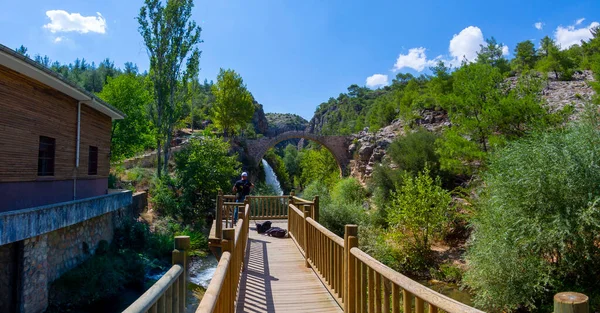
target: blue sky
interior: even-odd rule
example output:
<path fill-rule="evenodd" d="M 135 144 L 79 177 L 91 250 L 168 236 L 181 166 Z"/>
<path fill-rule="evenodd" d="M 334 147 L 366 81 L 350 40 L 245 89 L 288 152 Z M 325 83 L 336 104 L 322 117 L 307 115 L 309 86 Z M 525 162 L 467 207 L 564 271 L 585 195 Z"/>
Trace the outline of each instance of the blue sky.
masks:
<path fill-rule="evenodd" d="M 510 58 L 517 42 L 530 39 L 537 43 L 545 35 L 553 37 L 565 47 L 589 36 L 588 28 L 600 21 L 600 0 L 553 0 L 551 6 L 547 0 L 465 1 L 430 0 L 414 1 L 282 0 L 200 0 L 195 2 L 193 17 L 202 27 L 202 50 L 200 79 L 214 79 L 220 67 L 233 69 L 242 75 L 248 88 L 268 112 L 291 112 L 310 119 L 319 104 L 337 96 L 352 84 L 367 85 L 375 89 L 389 82 L 398 72 L 427 73 L 427 68 L 438 58 L 455 64 L 463 56 L 472 57 L 483 39 L 493 36 L 505 46 Z M 77 57 L 98 63 L 108 56 L 121 68 L 126 61 L 134 62 L 143 70 L 148 69 L 148 59 L 135 19 L 143 2 L 139 0 L 47 0 L 43 1 L 4 1 L 0 15 L 0 43 L 13 48 L 24 44 L 32 55 L 41 54 L 64 63 L 72 62 Z"/>

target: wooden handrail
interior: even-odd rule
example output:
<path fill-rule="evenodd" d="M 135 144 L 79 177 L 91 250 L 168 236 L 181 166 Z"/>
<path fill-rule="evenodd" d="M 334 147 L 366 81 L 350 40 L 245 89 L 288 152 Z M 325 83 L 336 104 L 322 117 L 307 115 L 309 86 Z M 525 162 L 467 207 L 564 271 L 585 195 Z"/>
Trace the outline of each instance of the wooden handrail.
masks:
<path fill-rule="evenodd" d="M 183 313 L 185 310 L 185 297 L 187 293 L 186 279 L 187 263 L 187 254 L 186 250 L 189 249 L 190 241 L 189 236 L 175 236 L 175 248 L 172 253 L 173 266 L 154 284 L 140 297 L 126 309 L 122 313 L 144 313 L 149 311 L 159 313 L 171 312 L 176 313 Z"/>
<path fill-rule="evenodd" d="M 309 200 L 303 199 L 296 196 L 292 196 L 291 198 L 296 201 L 298 202 L 302 202 L 304 204 L 312 204 L 313 202 Z"/>
<path fill-rule="evenodd" d="M 323 226 L 311 218 L 308 218 L 307 220 L 309 224 L 310 224 L 314 227 L 324 235 L 337 244 L 342 247 L 344 246 L 344 239 L 338 236 L 334 233 Z"/>
<path fill-rule="evenodd" d="M 409 278 L 393 270 L 372 257 L 358 248 L 352 248 L 350 251 L 351 255 L 371 270 L 378 274 L 403 290 L 403 293 L 408 293 L 410 297 L 413 295 L 417 298 L 416 302 L 419 302 L 419 299 L 426 302 L 430 305 L 443 310 L 449 313 L 456 313 L 460 312 L 467 313 L 483 313 L 483 311 L 473 308 L 448 297 L 428 288 Z M 400 305 L 393 302 L 392 305 Z M 372 276 L 369 273 L 369 278 Z"/>
<path fill-rule="evenodd" d="M 123 311 L 123 313 L 133 313 L 146 312 L 150 310 L 166 292 L 179 278 L 183 271 L 183 266 L 175 264 L 164 275 L 141 296 L 132 304 L 128 308 Z"/>
<path fill-rule="evenodd" d="M 206 312 L 215 312 L 217 307 L 218 301 L 221 295 L 221 292 L 224 288 L 226 275 L 227 275 L 230 264 L 231 258 L 231 252 L 224 252 L 221 256 L 215 272 L 203 297 L 195 313 Z"/>
<path fill-rule="evenodd" d="M 237 205 L 243 205 L 243 209 L 239 213 L 239 218 L 235 228 L 223 229 L 223 238 L 221 241 L 221 246 L 223 250 L 217 269 L 197 310 L 196 313 L 229 312 L 234 312 L 235 308 L 241 275 L 245 262 L 245 257 L 249 228 L 250 207 L 249 200 L 244 203 L 237 203 Z"/>

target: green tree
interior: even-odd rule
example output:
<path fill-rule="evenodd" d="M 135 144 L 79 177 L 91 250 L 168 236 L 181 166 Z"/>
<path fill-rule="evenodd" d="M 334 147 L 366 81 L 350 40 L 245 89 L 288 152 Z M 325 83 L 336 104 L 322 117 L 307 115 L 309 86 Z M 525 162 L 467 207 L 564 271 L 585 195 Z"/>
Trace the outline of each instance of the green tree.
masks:
<path fill-rule="evenodd" d="M 314 181 L 320 181 L 325 183 L 328 187 L 332 187 L 335 182 L 339 179 L 339 169 L 336 161 L 331 153 L 326 149 L 321 147 L 314 149 L 306 149 L 302 151 L 300 158 L 300 163 L 302 170 L 301 179 L 304 186 Z"/>
<path fill-rule="evenodd" d="M 141 8 L 137 20 L 139 24 L 139 31 L 143 38 L 150 60 L 150 69 L 149 76 L 153 83 L 155 103 L 152 107 L 152 116 L 156 131 L 156 140 L 158 161 L 157 174 L 161 176 L 161 168 L 166 173 L 168 169 L 168 164 L 171 140 L 173 133 L 174 127 L 181 117 L 181 100 L 182 88 L 181 80 L 186 74 L 186 61 L 190 53 L 199 56 L 197 45 L 202 42 L 200 35 L 201 29 L 191 18 L 192 9 L 194 5 L 192 0 L 180 0 L 176 1 L 170 0 L 164 6 L 161 0 L 145 0 L 145 4 Z M 161 156 L 161 148 L 163 148 L 163 153 Z"/>
<path fill-rule="evenodd" d="M 157 208 L 172 216 L 177 217 L 191 224 L 195 222 L 202 222 L 201 218 L 214 209 L 214 200 L 219 190 L 231 190 L 231 179 L 239 173 L 240 165 L 236 155 L 229 155 L 229 144 L 218 138 L 204 137 L 196 137 L 189 140 L 188 145 L 175 155 L 175 179 L 165 175 L 154 189 L 153 199 Z"/>
<path fill-rule="evenodd" d="M 294 177 L 300 176 L 302 169 L 300 166 L 300 158 L 298 155 L 298 148 L 292 144 L 288 144 L 285 148 L 283 155 L 283 164 L 285 164 L 285 167 L 290 175 L 290 179 L 293 181 Z"/>
<path fill-rule="evenodd" d="M 212 92 L 215 97 L 215 102 L 211 110 L 211 118 L 219 129 L 221 129 L 226 136 L 235 134 L 236 128 L 245 126 L 251 119 L 255 109 L 251 95 L 243 81 L 242 77 L 233 70 L 229 69 L 228 70 L 220 69 L 217 79 L 217 83 L 212 86 Z"/>
<path fill-rule="evenodd" d="M 148 120 L 146 108 L 153 100 L 148 88 L 147 83 L 143 77 L 138 77 L 132 74 L 127 74 L 112 78 L 108 77 L 108 83 L 98 95 L 103 100 L 111 104 L 126 114 L 126 119 L 113 121 L 111 133 L 111 160 L 116 161 L 132 156 L 152 146 L 153 142 L 153 135 L 151 126 Z"/>
<path fill-rule="evenodd" d="M 575 126 L 565 131 L 539 133 L 514 142 L 498 152 L 491 160 L 489 170 L 484 177 L 485 190 L 481 193 L 477 214 L 472 222 L 474 231 L 466 259 L 470 265 L 464 279 L 465 284 L 475 291 L 475 302 L 478 306 L 495 311 L 505 311 L 528 310 L 551 311 L 553 293 L 568 290 L 577 290 L 588 294 L 591 299 L 598 299 L 597 278 L 600 273 L 600 249 L 597 244 L 600 232 L 600 190 L 600 166 L 597 156 L 600 151 L 600 137 L 596 117 L 595 124 Z M 592 301 L 592 311 L 597 306 L 598 302 Z"/>
<path fill-rule="evenodd" d="M 536 65 L 537 69 L 543 72 L 550 72 L 554 73 L 556 79 L 570 80 L 573 71 L 571 67 L 572 65 L 564 52 L 561 51 L 559 46 L 550 37 L 546 36 L 541 40 L 541 48 L 538 50 L 540 57 Z"/>
<path fill-rule="evenodd" d="M 410 132 L 404 136 L 399 137 L 391 143 L 388 149 L 388 154 L 393 162 L 402 170 L 407 171 L 414 175 L 423 171 L 426 167 L 429 168 L 434 178 L 439 174 L 439 158 L 435 151 L 434 145 L 439 136 L 422 128 L 418 128 L 415 132 Z"/>
<path fill-rule="evenodd" d="M 503 45 L 498 43 L 494 37 L 486 39 L 486 45 L 480 45 L 480 50 L 477 54 L 477 63 L 487 64 L 499 69 L 500 73 L 505 73 L 509 71 L 510 67 L 508 61 L 503 54 Z"/>
<path fill-rule="evenodd" d="M 517 44 L 514 51 L 515 57 L 512 62 L 514 68 L 517 72 L 521 72 L 529 70 L 534 68 L 537 58 L 536 51 L 534 43 L 530 40 L 526 40 Z"/>
<path fill-rule="evenodd" d="M 410 242 L 418 253 L 422 255 L 429 254 L 431 239 L 440 234 L 444 227 L 450 220 L 450 215 L 449 206 L 452 199 L 450 193 L 441 187 L 440 178 L 432 179 L 428 169 L 423 170 L 415 177 L 405 172 L 403 179 L 403 184 L 397 187 L 397 191 L 392 193 L 392 201 L 391 205 L 388 209 L 388 221 L 390 225 L 394 227 L 396 236 L 410 239 Z"/>

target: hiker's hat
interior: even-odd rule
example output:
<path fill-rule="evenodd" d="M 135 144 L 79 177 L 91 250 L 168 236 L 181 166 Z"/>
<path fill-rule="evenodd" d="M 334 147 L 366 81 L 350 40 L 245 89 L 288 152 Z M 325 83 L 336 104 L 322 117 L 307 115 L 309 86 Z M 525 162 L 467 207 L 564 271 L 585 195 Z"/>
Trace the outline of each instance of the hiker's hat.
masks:
<path fill-rule="evenodd" d="M 247 172 L 244 172 L 240 175 L 243 177 L 247 177 L 248 176 Z"/>

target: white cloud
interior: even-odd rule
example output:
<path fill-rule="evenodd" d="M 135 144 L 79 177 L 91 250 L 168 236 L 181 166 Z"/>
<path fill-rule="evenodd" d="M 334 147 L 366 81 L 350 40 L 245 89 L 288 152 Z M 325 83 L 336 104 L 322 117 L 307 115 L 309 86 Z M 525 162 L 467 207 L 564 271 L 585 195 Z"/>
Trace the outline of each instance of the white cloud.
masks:
<path fill-rule="evenodd" d="M 66 39 L 65 37 L 59 36 L 54 39 L 54 43 L 59 43 Z"/>
<path fill-rule="evenodd" d="M 477 57 L 477 52 L 480 51 L 480 46 L 485 44 L 484 38 L 481 29 L 475 26 L 469 26 L 461 31 L 459 34 L 455 34 L 450 42 L 449 47 L 450 56 L 452 57 L 451 64 L 458 67 L 464 59 L 470 62 L 474 61 Z"/>
<path fill-rule="evenodd" d="M 379 87 L 388 85 L 388 77 L 387 75 L 379 74 L 374 74 L 366 79 L 366 86 L 370 88 L 377 88 Z"/>
<path fill-rule="evenodd" d="M 542 29 L 544 25 L 544 23 L 540 22 L 536 22 L 534 25 L 535 28 L 539 30 L 543 30 Z"/>
<path fill-rule="evenodd" d="M 410 48 L 408 54 L 400 54 L 395 63 L 393 70 L 397 71 L 403 68 L 410 68 L 415 70 L 419 72 L 423 71 L 426 67 L 434 65 L 435 63 L 441 56 L 431 60 L 427 60 L 426 52 L 426 48 L 421 47 L 417 48 Z"/>
<path fill-rule="evenodd" d="M 584 20 L 585 22 L 585 18 L 581 18 L 577 20 L 575 24 L 576 25 L 580 25 Z"/>
<path fill-rule="evenodd" d="M 472 62 L 477 59 L 477 53 L 481 50 L 481 46 L 487 46 L 483 34 L 480 28 L 476 26 L 469 26 L 460 31 L 459 33 L 454 35 L 449 44 L 449 56 L 444 57 L 440 55 L 433 59 L 427 59 L 426 52 L 426 48 L 422 47 L 414 48 L 409 49 L 408 54 L 400 54 L 396 61 L 392 70 L 397 71 L 407 67 L 419 72 L 423 71 L 426 67 L 435 66 L 436 63 L 441 60 L 447 65 L 454 67 L 459 67 L 463 61 Z M 510 54 L 509 46 L 500 43 L 502 55 L 506 56 Z M 368 78 L 367 81 L 374 76 Z"/>
<path fill-rule="evenodd" d="M 83 16 L 79 13 L 69 13 L 63 10 L 50 10 L 45 13 L 51 21 L 51 22 L 43 26 L 44 28 L 49 29 L 51 33 L 64 32 L 74 32 L 85 33 L 92 32 L 104 34 L 106 31 L 106 21 L 102 15 L 97 11 L 97 16 Z"/>
<path fill-rule="evenodd" d="M 580 44 L 582 40 L 586 41 L 592 38 L 591 29 L 600 26 L 600 23 L 596 22 L 592 22 L 589 26 L 586 27 L 576 28 L 574 24 L 566 27 L 560 26 L 555 30 L 554 37 L 555 41 L 560 45 L 561 49 L 567 49 L 572 46 L 576 44 Z M 583 22 L 581 18 L 579 21 Z"/>

